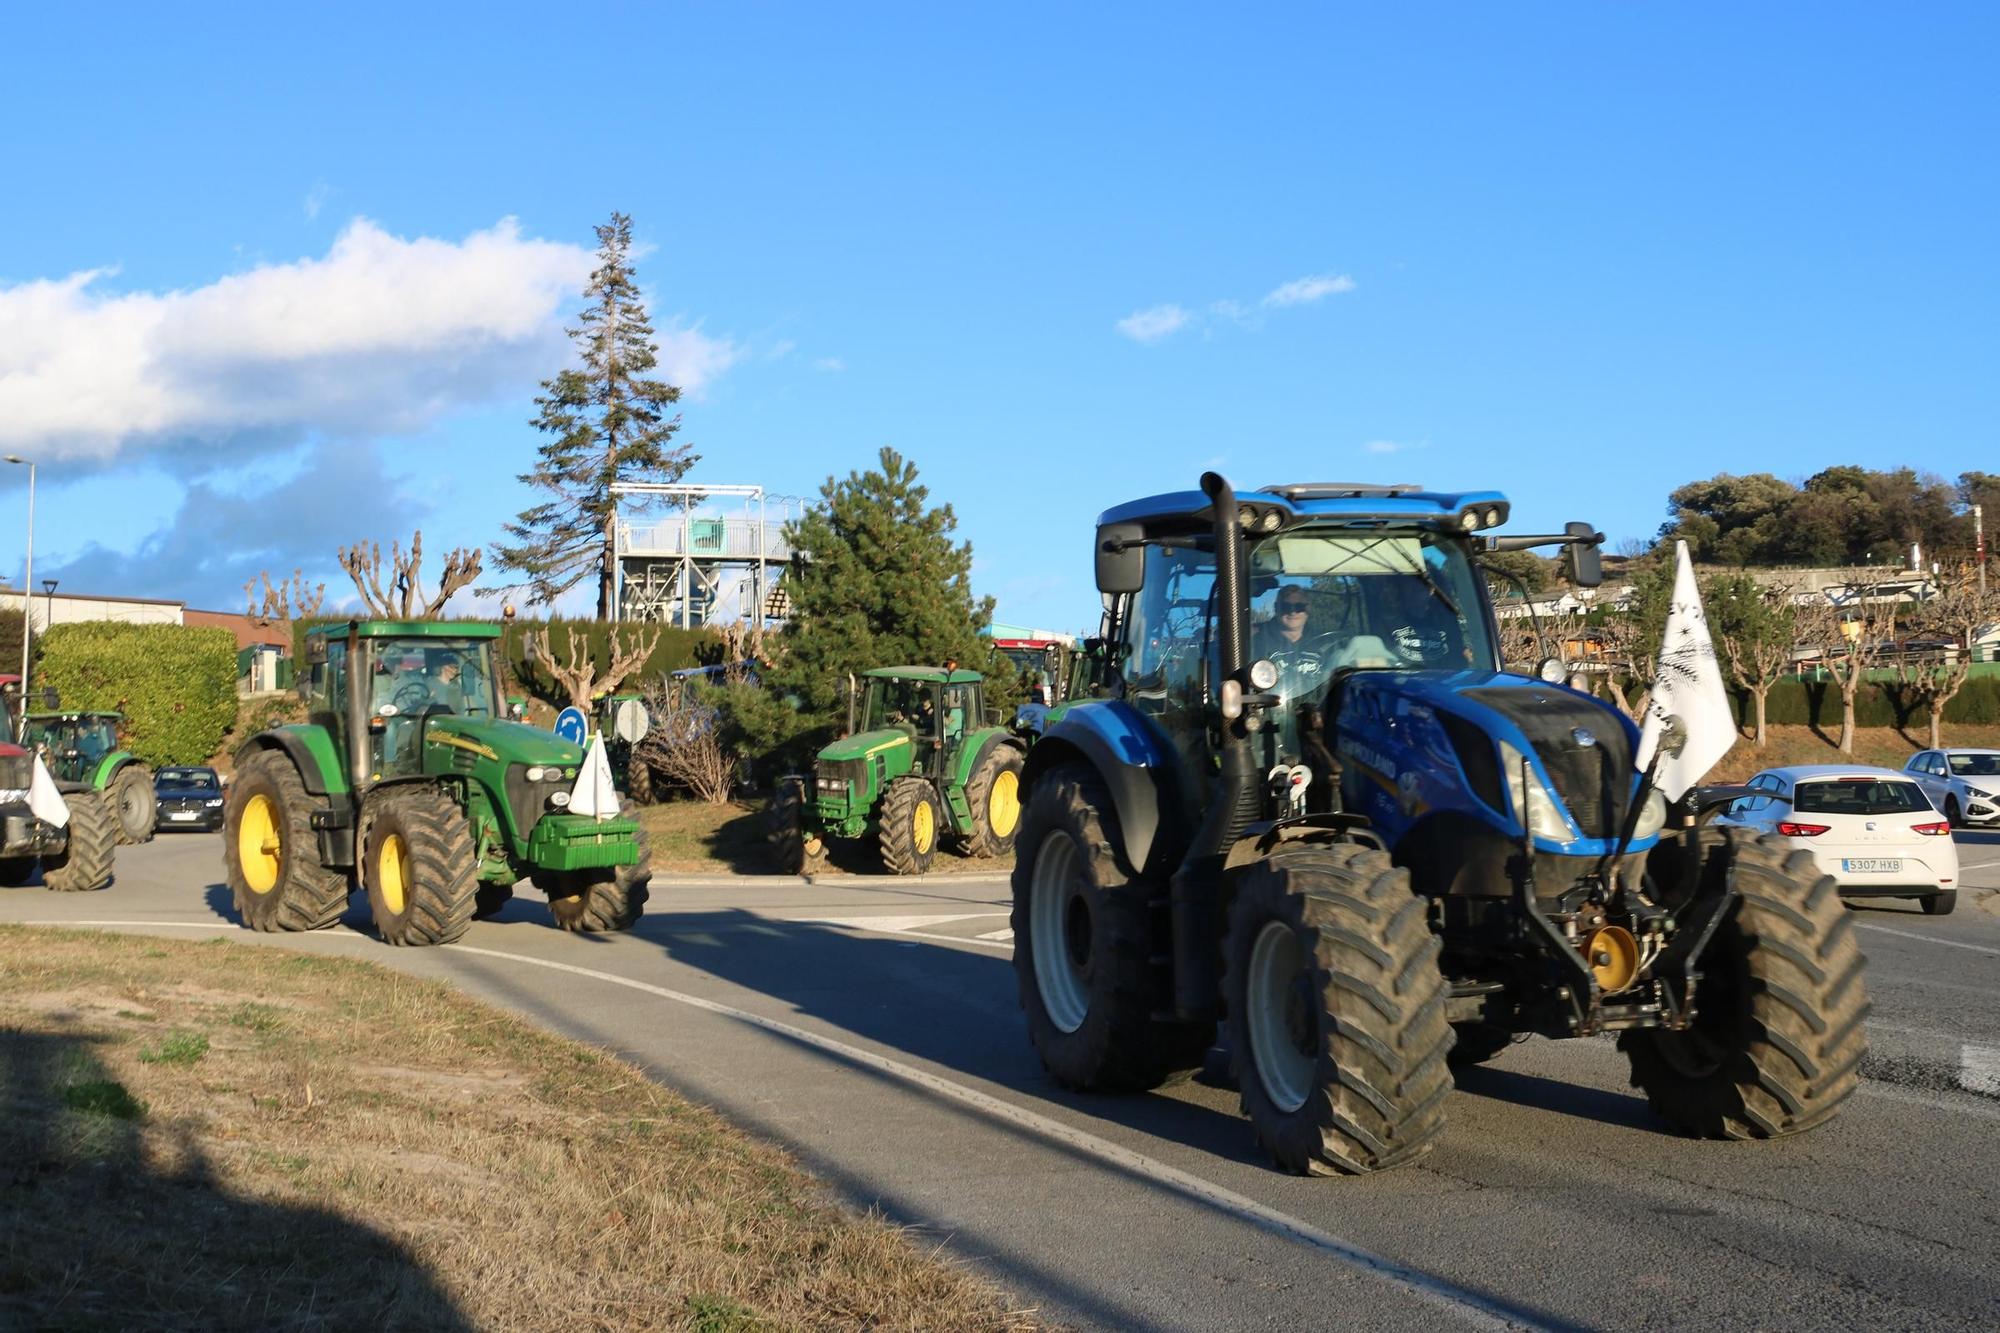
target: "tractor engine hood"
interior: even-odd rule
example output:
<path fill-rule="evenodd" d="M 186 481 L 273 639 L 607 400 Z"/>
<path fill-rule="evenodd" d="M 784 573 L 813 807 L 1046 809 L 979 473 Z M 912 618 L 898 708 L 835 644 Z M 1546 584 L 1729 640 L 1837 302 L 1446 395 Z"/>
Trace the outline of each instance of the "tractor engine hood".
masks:
<path fill-rule="evenodd" d="M 848 763 L 865 759 L 898 746 L 913 744 L 912 732 L 896 727 L 888 727 L 844 737 L 830 743 L 818 753 L 819 762 Z"/>
<path fill-rule="evenodd" d="M 444 714 L 433 714 L 425 722 L 425 736 L 428 741 L 469 749 L 489 759 L 510 764 L 554 765 L 573 768 L 582 762 L 583 748 L 548 731 L 519 722 Z"/>
<path fill-rule="evenodd" d="M 1560 800 L 1573 833 L 1563 838 L 1535 837 L 1538 845 L 1586 842 L 1597 846 L 1617 840 L 1638 780 L 1633 763 L 1639 732 L 1632 722 L 1599 700 L 1570 688 L 1497 671 L 1357 671 L 1341 685 L 1337 745 L 1350 757 L 1358 744 L 1390 754 L 1417 749 L 1454 764 L 1471 796 L 1512 823 L 1515 818 L 1507 788 L 1519 782 L 1519 773 L 1503 771 L 1509 750 L 1527 759 L 1533 776 Z M 1632 849 L 1639 850 L 1651 839 L 1638 839 Z M 1436 805 L 1456 804 L 1447 797 Z"/>

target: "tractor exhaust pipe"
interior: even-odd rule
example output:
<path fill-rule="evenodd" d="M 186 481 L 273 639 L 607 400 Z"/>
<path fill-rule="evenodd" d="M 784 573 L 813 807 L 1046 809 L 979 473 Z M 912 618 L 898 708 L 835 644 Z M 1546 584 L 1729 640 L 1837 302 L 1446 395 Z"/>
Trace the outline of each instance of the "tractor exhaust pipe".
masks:
<path fill-rule="evenodd" d="M 1175 1012 L 1184 1019 L 1203 1020 L 1216 1016 L 1220 977 L 1221 902 L 1222 868 L 1228 851 L 1258 816 L 1261 808 L 1259 779 L 1243 717 L 1222 720 L 1217 790 L 1184 860 L 1172 878 L 1169 891 Z M 1217 472 L 1203 473 L 1201 487 L 1212 503 L 1215 538 L 1217 638 L 1221 679 L 1246 686 L 1245 614 L 1248 602 L 1238 505 L 1230 484 Z"/>

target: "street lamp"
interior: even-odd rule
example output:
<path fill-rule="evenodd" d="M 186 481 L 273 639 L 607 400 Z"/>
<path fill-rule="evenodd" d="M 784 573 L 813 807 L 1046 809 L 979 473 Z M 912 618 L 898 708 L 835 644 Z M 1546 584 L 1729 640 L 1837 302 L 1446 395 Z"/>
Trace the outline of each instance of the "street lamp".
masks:
<path fill-rule="evenodd" d="M 52 578 L 45 578 L 40 582 L 46 594 L 44 631 L 45 635 L 53 624 L 53 594 L 59 584 L 59 580 Z"/>
<path fill-rule="evenodd" d="M 33 461 L 14 454 L 6 454 L 3 460 L 7 463 L 25 465 L 29 470 L 28 503 L 26 538 L 26 564 L 22 586 L 22 661 L 19 686 L 21 705 L 21 735 L 25 737 L 25 723 L 28 704 L 30 629 L 29 602 L 33 582 L 32 567 L 32 552 L 35 476 L 36 466 Z"/>

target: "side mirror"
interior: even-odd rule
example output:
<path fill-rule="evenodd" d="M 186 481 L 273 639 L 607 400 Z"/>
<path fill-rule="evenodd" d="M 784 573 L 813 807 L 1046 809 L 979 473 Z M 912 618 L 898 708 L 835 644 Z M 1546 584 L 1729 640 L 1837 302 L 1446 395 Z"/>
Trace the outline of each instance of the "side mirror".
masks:
<path fill-rule="evenodd" d="M 1116 523 L 1099 526 L 1096 536 L 1095 565 L 1096 584 L 1101 594 L 1127 594 L 1139 591 L 1143 585 L 1144 569 L 1144 548 L 1138 544 L 1144 537 L 1143 525 L 1132 523 Z"/>
<path fill-rule="evenodd" d="M 1579 587 L 1598 587 L 1603 582 L 1601 552 L 1602 534 L 1595 531 L 1589 523 L 1571 522 L 1565 525 L 1565 532 L 1572 540 L 1565 545 L 1564 554 L 1565 572 L 1570 582 Z"/>

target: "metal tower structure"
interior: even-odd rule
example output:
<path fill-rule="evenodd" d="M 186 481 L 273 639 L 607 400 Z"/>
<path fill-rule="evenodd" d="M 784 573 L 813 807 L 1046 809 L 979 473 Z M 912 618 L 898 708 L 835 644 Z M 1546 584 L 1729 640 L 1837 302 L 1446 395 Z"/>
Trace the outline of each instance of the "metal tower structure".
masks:
<path fill-rule="evenodd" d="M 794 497 L 771 497 L 760 486 L 623 483 L 611 487 L 622 509 L 615 522 L 615 613 L 618 619 L 667 623 L 692 628 L 741 617 L 761 629 L 770 619 L 784 619 L 784 599 L 775 577 L 792 558 L 783 527 L 803 514 L 804 502 Z M 622 511 L 628 500 L 654 512 L 629 516 Z"/>

